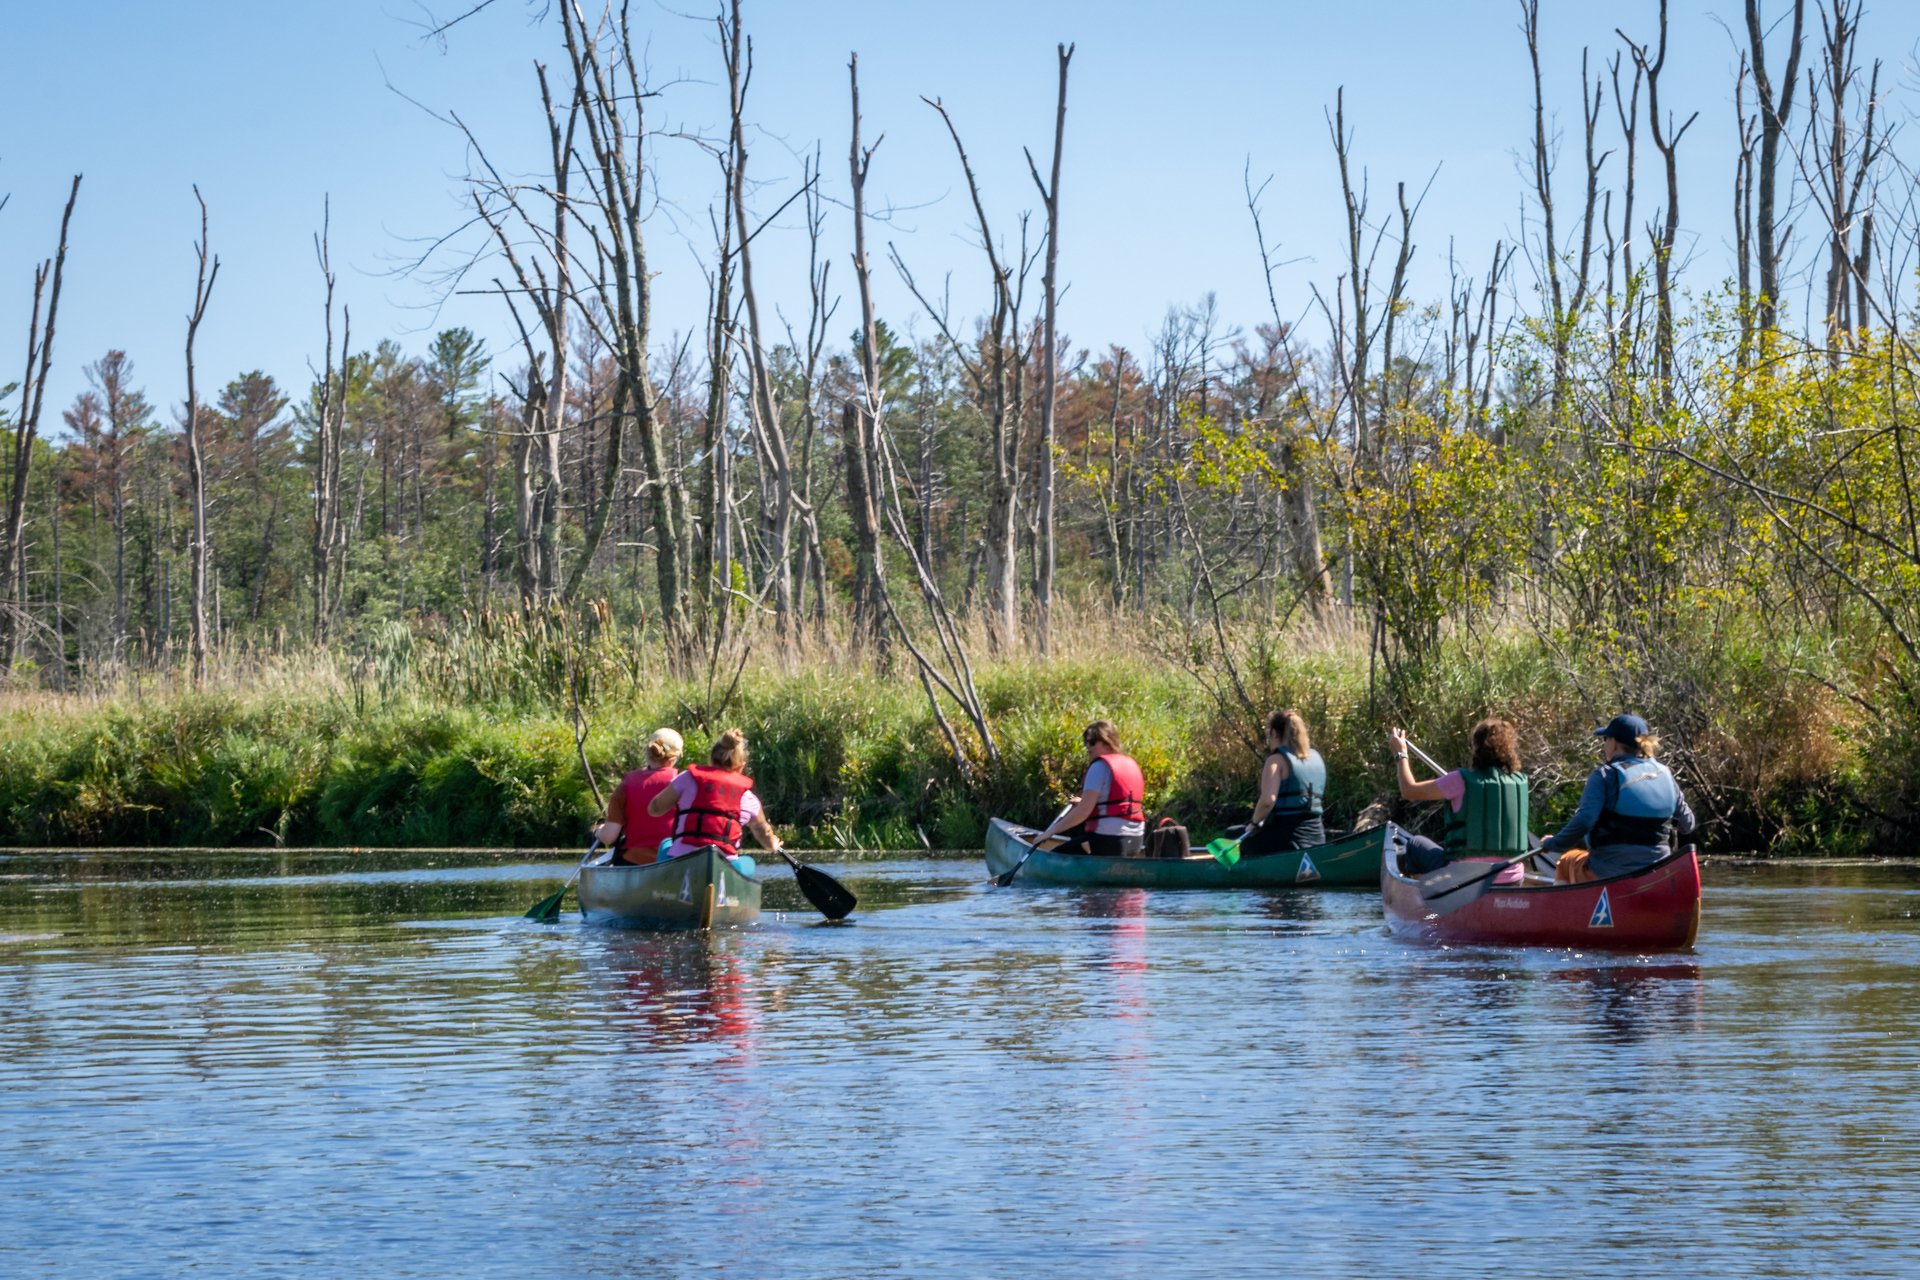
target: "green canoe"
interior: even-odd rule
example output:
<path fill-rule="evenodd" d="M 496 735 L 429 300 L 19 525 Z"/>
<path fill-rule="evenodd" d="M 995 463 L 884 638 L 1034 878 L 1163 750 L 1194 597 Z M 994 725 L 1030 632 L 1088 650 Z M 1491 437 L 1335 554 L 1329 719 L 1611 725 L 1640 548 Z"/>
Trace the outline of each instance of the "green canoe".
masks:
<path fill-rule="evenodd" d="M 1083 886 L 1135 886 L 1169 888 L 1289 887 L 1301 885 L 1373 885 L 1379 882 L 1384 844 L 1392 827 L 1388 824 L 1361 829 L 1314 848 L 1243 857 L 1234 865 L 1226 866 L 1201 849 L 1184 859 L 1125 858 L 1036 850 L 1030 842 L 1039 832 L 998 818 L 991 820 L 985 842 L 985 859 L 994 876 L 1007 872 L 1033 849 L 1018 879 Z"/>
<path fill-rule="evenodd" d="M 743 874 L 719 851 L 709 848 L 664 862 L 635 866 L 592 865 L 582 868 L 577 892 L 584 919 L 590 924 L 639 929 L 708 929 L 750 924 L 759 918 L 762 894 L 761 883 Z"/>

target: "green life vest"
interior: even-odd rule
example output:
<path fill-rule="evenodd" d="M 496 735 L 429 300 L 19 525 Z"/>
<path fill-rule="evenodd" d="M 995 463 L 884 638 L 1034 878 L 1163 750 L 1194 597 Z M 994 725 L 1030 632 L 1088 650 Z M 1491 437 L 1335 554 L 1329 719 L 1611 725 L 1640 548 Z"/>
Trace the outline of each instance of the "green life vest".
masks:
<path fill-rule="evenodd" d="M 1526 774 L 1499 770 L 1461 769 L 1460 774 L 1465 787 L 1462 808 L 1448 813 L 1444 841 L 1449 854 L 1456 857 L 1466 854 L 1496 854 L 1507 856 L 1526 852 L 1529 847 L 1529 786 Z"/>

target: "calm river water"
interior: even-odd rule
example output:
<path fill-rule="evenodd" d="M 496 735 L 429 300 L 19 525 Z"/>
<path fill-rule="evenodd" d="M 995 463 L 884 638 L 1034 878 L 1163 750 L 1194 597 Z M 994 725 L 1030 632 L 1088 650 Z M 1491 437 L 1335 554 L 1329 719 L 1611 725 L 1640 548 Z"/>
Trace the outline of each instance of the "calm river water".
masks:
<path fill-rule="evenodd" d="M 1712 865 L 1698 951 L 1651 958 L 1421 947 L 1385 935 L 1376 894 L 1354 891 L 1188 894 L 987 887 L 977 860 L 831 864 L 863 898 L 853 923 L 820 926 L 783 872 L 768 872 L 767 914 L 754 930 L 711 940 L 529 924 L 518 913 L 556 884 L 557 866 L 471 855 L 136 854 L 0 856 L 0 1276 L 1143 1276 L 1892 1276 L 1920 1271 L 1920 868 Z"/>

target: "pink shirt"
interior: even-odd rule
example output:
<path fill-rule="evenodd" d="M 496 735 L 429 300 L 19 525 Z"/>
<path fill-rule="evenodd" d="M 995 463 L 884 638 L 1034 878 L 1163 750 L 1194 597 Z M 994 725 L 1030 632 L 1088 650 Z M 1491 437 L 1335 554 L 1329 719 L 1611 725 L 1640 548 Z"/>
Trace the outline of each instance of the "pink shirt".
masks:
<path fill-rule="evenodd" d="M 666 789 L 675 795 L 677 808 L 684 809 L 692 804 L 695 793 L 695 780 L 690 772 L 681 772 Z M 742 795 L 738 820 L 744 828 L 762 813 L 762 806 L 755 793 L 750 789 Z M 681 837 L 675 839 L 666 852 L 666 857 L 677 857 L 709 844 L 709 839 L 697 837 Z"/>

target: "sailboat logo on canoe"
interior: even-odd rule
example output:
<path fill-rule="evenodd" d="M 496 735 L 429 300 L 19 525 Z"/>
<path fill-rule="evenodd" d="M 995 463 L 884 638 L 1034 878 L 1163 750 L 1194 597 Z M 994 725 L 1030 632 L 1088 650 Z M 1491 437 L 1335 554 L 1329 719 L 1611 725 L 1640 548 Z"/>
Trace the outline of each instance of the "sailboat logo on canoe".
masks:
<path fill-rule="evenodd" d="M 1613 928 L 1614 924 L 1607 889 L 1603 888 L 1589 921 L 1588 928 Z"/>
<path fill-rule="evenodd" d="M 1321 874 L 1308 853 L 1302 853 L 1300 865 L 1296 875 L 1296 883 L 1306 883 L 1321 879 Z"/>
<path fill-rule="evenodd" d="M 689 867 L 683 870 L 683 879 L 678 900 L 685 903 L 692 903 L 691 876 L 691 868 Z"/>

